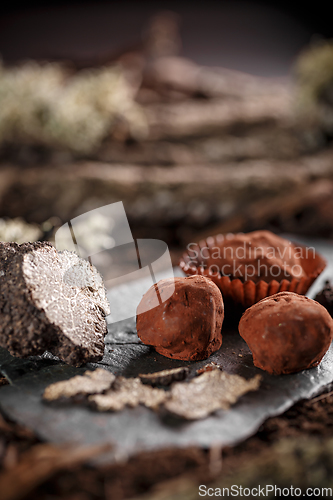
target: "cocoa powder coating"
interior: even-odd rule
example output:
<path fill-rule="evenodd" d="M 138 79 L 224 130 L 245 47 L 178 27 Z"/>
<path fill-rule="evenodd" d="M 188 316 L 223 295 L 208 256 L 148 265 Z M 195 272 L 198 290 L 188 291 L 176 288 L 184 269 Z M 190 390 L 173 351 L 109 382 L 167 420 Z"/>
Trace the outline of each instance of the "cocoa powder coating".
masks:
<path fill-rule="evenodd" d="M 239 324 L 239 332 L 248 345 L 252 353 L 254 365 L 271 374 L 289 374 L 317 366 L 330 346 L 333 336 L 333 320 L 325 308 L 317 302 L 306 297 L 290 292 L 281 292 L 261 300 L 245 311 Z"/>
<path fill-rule="evenodd" d="M 222 337 L 221 330 L 224 317 L 224 308 L 222 296 L 218 287 L 209 279 L 202 276 L 189 276 L 191 277 L 165 279 L 152 286 L 143 297 L 137 309 L 137 331 L 140 338 L 145 344 L 153 346 L 158 353 L 170 358 L 182 360 L 201 360 L 207 358 L 222 346 Z M 162 299 L 164 292 L 166 296 L 170 287 L 174 288 L 174 292 L 167 300 L 160 302 L 158 306 L 149 309 L 149 304 L 154 304 L 157 289 Z"/>

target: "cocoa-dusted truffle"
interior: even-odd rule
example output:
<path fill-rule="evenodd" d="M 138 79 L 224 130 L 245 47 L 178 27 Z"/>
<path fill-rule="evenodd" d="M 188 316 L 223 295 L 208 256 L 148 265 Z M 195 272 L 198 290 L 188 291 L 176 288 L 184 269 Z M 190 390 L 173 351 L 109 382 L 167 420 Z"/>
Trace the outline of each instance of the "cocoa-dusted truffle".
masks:
<path fill-rule="evenodd" d="M 333 320 L 325 308 L 317 302 L 306 297 L 290 292 L 281 292 L 261 300 L 245 311 L 239 324 L 239 332 L 248 345 L 253 355 L 254 365 L 272 374 L 287 374 L 297 372 L 309 368 L 317 366 L 328 349 L 332 341 L 333 335 Z"/>
<path fill-rule="evenodd" d="M 207 358 L 221 347 L 222 341 L 221 329 L 224 316 L 224 307 L 221 293 L 217 286 L 209 279 L 202 276 L 189 276 L 191 277 L 165 279 L 152 286 L 143 297 L 137 309 L 137 331 L 140 338 L 145 344 L 153 346 L 157 352 L 167 357 L 182 360 L 201 360 Z M 155 304 L 156 293 L 160 294 L 161 300 L 159 305 L 150 309 L 150 304 Z M 163 302 L 163 295 L 169 296 L 168 291 L 174 289 L 174 293 Z"/>
<path fill-rule="evenodd" d="M 301 278 L 305 276 L 301 258 L 304 252 L 301 247 L 296 247 L 293 243 L 266 230 L 261 230 L 252 232 L 245 234 L 237 234 L 232 237 L 224 239 L 217 248 L 212 250 L 205 264 L 209 268 L 213 270 L 218 268 L 222 275 L 229 276 L 233 278 L 237 278 L 243 281 L 250 279 L 256 283 L 261 280 L 268 282 L 272 280 L 280 281 L 284 279 L 290 280 L 294 278 Z"/>
<path fill-rule="evenodd" d="M 104 355 L 104 336 L 107 332 L 105 317 L 109 312 L 109 306 L 102 278 L 94 267 L 74 253 L 66 251 L 60 253 L 49 243 L 36 242 L 19 245 L 15 243 L 0 243 L 0 346 L 9 350 L 11 354 L 21 357 L 41 354 L 46 350 L 70 364 L 79 365 L 89 361 L 99 361 Z"/>

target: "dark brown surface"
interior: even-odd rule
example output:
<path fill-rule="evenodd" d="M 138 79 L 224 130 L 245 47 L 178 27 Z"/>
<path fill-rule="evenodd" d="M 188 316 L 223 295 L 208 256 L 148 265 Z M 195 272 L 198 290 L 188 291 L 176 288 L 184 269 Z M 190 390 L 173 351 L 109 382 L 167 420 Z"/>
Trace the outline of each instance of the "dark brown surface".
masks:
<path fill-rule="evenodd" d="M 222 343 L 221 329 L 224 317 L 224 307 L 221 293 L 217 286 L 210 280 L 201 276 L 193 276 L 189 277 L 161 280 L 158 284 L 151 287 L 142 299 L 137 309 L 137 329 L 138 335 L 144 344 L 153 346 L 158 353 L 170 358 L 182 360 L 201 360 L 207 358 L 221 347 Z M 156 293 L 157 287 L 161 302 L 157 307 L 150 306 L 156 299 Z M 163 295 L 168 296 L 174 290 L 173 294 L 168 299 L 163 301 Z"/>
<path fill-rule="evenodd" d="M 245 311 L 239 324 L 239 333 L 247 343 L 252 353 L 254 365 L 274 375 L 293 373 L 306 369 L 317 366 L 328 349 L 332 341 L 333 335 L 333 320 L 325 308 L 315 301 L 306 297 L 290 292 L 281 292 L 264 299 Z"/>

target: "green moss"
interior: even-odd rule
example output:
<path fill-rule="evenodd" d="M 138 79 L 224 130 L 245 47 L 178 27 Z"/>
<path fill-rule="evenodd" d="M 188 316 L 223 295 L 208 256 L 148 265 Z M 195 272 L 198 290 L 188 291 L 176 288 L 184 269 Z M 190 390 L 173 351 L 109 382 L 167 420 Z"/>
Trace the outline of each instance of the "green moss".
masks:
<path fill-rule="evenodd" d="M 28 224 L 20 218 L 5 220 L 0 218 L 0 242 L 15 242 L 20 243 L 37 241 L 42 235 L 41 229 L 36 225 L 32 224 Z"/>
<path fill-rule="evenodd" d="M 318 97 L 327 84 L 333 81 L 333 40 L 326 40 L 312 45 L 301 53 L 295 66 L 295 75 L 302 85 L 305 85 L 312 89 L 312 95 Z"/>
<path fill-rule="evenodd" d="M 317 127 L 325 132 L 333 133 L 333 40 L 322 40 L 306 48 L 300 55 L 295 65 L 294 72 L 296 85 L 295 100 L 296 110 L 300 117 L 305 120 L 308 125 L 313 127 Z"/>
<path fill-rule="evenodd" d="M 118 120 L 125 121 L 132 137 L 139 138 L 146 133 L 146 122 L 142 110 L 134 101 L 133 93 L 120 68 L 114 66 L 82 71 L 70 76 L 60 64 L 50 64 L 42 65 L 32 61 L 17 67 L 5 68 L 0 64 L 0 143 L 9 142 L 15 143 L 19 142 L 41 144 L 52 147 L 65 148 L 77 153 L 89 153 L 97 149 L 104 138 L 111 134 Z"/>

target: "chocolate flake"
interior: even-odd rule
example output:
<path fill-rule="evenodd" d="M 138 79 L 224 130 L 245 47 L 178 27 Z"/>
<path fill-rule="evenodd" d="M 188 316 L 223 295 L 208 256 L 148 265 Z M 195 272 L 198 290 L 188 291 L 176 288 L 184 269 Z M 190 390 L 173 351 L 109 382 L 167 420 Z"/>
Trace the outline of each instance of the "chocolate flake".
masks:
<path fill-rule="evenodd" d="M 110 311 L 102 279 L 95 268 L 72 252 L 58 252 L 51 244 L 44 242 L 19 244 L 13 243 L 0 243 L 0 346 L 8 349 L 11 354 L 20 357 L 43 354 L 47 350 L 69 364 L 79 365 L 89 361 L 97 361 L 102 358 L 104 350 L 104 337 L 107 332 L 105 317 Z"/>
<path fill-rule="evenodd" d="M 102 393 L 111 387 L 116 378 L 114 374 L 104 369 L 100 368 L 93 371 L 86 371 L 83 376 L 79 375 L 63 381 L 57 382 L 48 386 L 45 390 L 43 395 L 43 399 L 49 402 L 58 400 L 75 398 L 77 396 L 81 396 Z"/>
<path fill-rule="evenodd" d="M 82 395 L 87 396 L 87 401 L 93 408 L 103 412 L 108 411 L 121 411 L 127 406 L 133 408 L 141 404 L 154 410 L 166 408 L 171 413 L 189 420 L 201 419 L 220 409 L 227 409 L 238 400 L 240 396 L 252 390 L 257 390 L 262 376 L 258 375 L 248 381 L 238 375 L 230 375 L 215 367 L 188 382 L 176 382 L 172 385 L 170 390 L 155 388 L 143 383 L 138 377 L 134 378 L 116 377 L 111 373 L 101 369 L 91 372 L 87 372 L 82 376 L 77 376 L 69 380 L 53 384 L 44 391 L 44 399 L 51 401 Z M 156 373 L 170 372 L 174 370 L 164 370 Z"/>
<path fill-rule="evenodd" d="M 170 393 L 170 398 L 165 403 L 165 407 L 169 412 L 190 420 L 201 419 L 218 410 L 222 409 L 226 410 L 239 399 L 238 398 L 249 391 L 257 390 L 260 384 L 261 377 L 257 374 L 253 379 L 247 380 L 238 375 L 228 374 L 219 370 L 214 370 L 206 372 L 187 383 L 177 383 L 172 386 Z"/>
<path fill-rule="evenodd" d="M 168 398 L 168 393 L 162 389 L 153 388 L 147 385 L 144 385 L 139 378 L 130 378 L 118 377 L 112 388 L 106 394 L 97 394 L 89 397 L 88 399 L 90 403 L 100 411 L 118 411 L 124 409 L 126 406 L 135 407 L 142 404 L 149 408 L 155 409 Z"/>
<path fill-rule="evenodd" d="M 144 374 L 139 374 L 139 378 L 143 384 L 148 384 L 152 386 L 160 385 L 165 386 L 169 386 L 173 382 L 177 381 L 181 381 L 185 379 L 189 372 L 189 367 L 176 367 L 178 368 L 168 369 L 152 373 Z"/>

